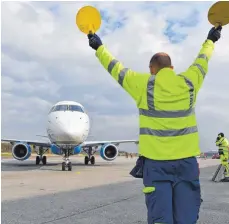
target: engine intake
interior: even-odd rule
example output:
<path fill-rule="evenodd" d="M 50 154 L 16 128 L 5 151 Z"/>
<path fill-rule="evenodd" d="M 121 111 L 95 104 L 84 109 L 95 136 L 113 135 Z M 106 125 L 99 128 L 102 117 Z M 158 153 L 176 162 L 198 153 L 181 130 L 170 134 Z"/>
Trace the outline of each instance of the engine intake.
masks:
<path fill-rule="evenodd" d="M 28 144 L 22 143 L 16 143 L 12 148 L 12 154 L 14 158 L 18 160 L 23 161 L 27 159 L 31 156 L 31 150 L 32 152 L 31 148 Z"/>
<path fill-rule="evenodd" d="M 109 144 L 102 146 L 100 151 L 100 155 L 103 159 L 107 161 L 111 161 L 115 159 L 118 155 L 118 150 L 116 146 L 112 144 Z"/>

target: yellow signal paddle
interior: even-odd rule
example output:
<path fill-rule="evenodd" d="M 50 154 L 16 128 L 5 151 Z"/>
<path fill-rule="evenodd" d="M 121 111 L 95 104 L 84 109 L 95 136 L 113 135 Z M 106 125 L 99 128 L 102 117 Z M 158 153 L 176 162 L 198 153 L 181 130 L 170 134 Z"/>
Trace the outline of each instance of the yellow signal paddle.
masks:
<path fill-rule="evenodd" d="M 101 22 L 101 16 L 98 10 L 95 8 L 91 6 L 84 6 L 86 7 L 82 7 L 78 12 L 76 16 L 76 24 L 81 32 L 86 33 L 84 34 L 94 33 L 100 28 Z"/>
<path fill-rule="evenodd" d="M 210 23 L 216 27 L 221 26 L 227 25 L 229 22 L 229 1 L 219 1 L 212 5 L 208 12 L 208 19 Z"/>

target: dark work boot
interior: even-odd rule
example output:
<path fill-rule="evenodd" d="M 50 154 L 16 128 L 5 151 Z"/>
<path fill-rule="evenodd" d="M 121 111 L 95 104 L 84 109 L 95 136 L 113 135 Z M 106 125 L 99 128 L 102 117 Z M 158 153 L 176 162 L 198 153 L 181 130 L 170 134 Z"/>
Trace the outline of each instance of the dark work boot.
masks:
<path fill-rule="evenodd" d="M 221 182 L 229 182 L 229 177 L 225 177 L 224 179 L 221 179 Z"/>

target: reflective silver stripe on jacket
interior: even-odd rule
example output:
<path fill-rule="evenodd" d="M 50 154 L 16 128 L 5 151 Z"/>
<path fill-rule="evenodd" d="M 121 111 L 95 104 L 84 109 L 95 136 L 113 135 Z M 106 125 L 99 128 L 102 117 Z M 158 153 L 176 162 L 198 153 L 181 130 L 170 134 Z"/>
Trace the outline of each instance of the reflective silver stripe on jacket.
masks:
<path fill-rule="evenodd" d="M 197 126 L 193 126 L 195 127 L 190 127 L 182 129 L 174 130 L 156 130 L 148 128 L 140 128 L 140 135 L 148 135 L 162 137 L 169 137 L 180 136 L 189 134 L 198 132 L 198 130 Z"/>
<path fill-rule="evenodd" d="M 155 79 L 155 75 L 151 75 L 148 81 L 147 88 L 147 102 L 149 110 L 153 110 L 151 111 L 155 110 L 154 101 L 154 91 Z"/>
<path fill-rule="evenodd" d="M 191 66 L 196 66 L 200 71 L 203 76 L 204 79 L 206 74 L 206 73 L 202 67 L 202 66 L 198 64 L 194 64 Z"/>
<path fill-rule="evenodd" d="M 139 114 L 142 115 L 150 117 L 163 118 L 169 118 L 186 117 L 191 115 L 195 113 L 195 109 L 192 107 L 194 102 L 194 87 L 191 81 L 187 78 L 183 76 L 187 85 L 188 85 L 190 94 L 190 102 L 189 109 L 185 110 L 164 111 L 160 111 L 155 109 L 154 102 L 154 90 L 155 80 L 155 76 L 150 76 L 147 87 L 147 98 L 148 110 L 144 109 L 139 109 Z"/>
<path fill-rule="evenodd" d="M 110 74 L 111 74 L 112 70 L 114 67 L 118 62 L 116 59 L 114 59 L 109 63 L 108 68 L 109 69 L 107 69 Z"/>
<path fill-rule="evenodd" d="M 118 79 L 118 83 L 122 86 L 123 86 L 123 81 L 126 74 L 129 69 L 127 68 L 123 68 L 119 73 Z M 109 63 L 108 68 L 109 69 L 107 69 L 110 74 L 111 74 L 112 70 L 114 67 L 118 62 L 118 60 L 114 59 Z"/>
<path fill-rule="evenodd" d="M 206 73 L 200 64 L 195 63 L 191 66 L 196 66 L 200 71 L 203 76 L 204 79 L 206 74 Z M 205 54 L 201 54 L 199 55 L 198 55 L 197 59 L 200 58 L 205 59 L 208 63 L 208 59 L 206 55 Z"/>
<path fill-rule="evenodd" d="M 126 74 L 129 69 L 127 68 L 125 68 L 121 70 L 119 74 L 118 82 L 122 87 L 123 85 L 123 81 Z"/>
<path fill-rule="evenodd" d="M 202 58 L 206 60 L 207 62 L 208 60 L 208 59 L 206 55 L 204 54 L 200 54 L 200 56 L 199 54 L 197 58 Z"/>
<path fill-rule="evenodd" d="M 195 113 L 195 109 L 193 108 L 186 110 L 169 111 L 161 111 L 153 110 L 139 109 L 139 114 L 142 115 L 149 117 L 162 118 L 174 118 L 183 117 L 187 117 Z"/>
<path fill-rule="evenodd" d="M 184 78 L 186 83 L 189 87 L 190 99 L 190 103 L 189 107 L 192 108 L 194 100 L 194 87 L 191 81 L 192 80 L 190 80 L 186 77 L 182 75 L 179 76 L 182 76 Z"/>

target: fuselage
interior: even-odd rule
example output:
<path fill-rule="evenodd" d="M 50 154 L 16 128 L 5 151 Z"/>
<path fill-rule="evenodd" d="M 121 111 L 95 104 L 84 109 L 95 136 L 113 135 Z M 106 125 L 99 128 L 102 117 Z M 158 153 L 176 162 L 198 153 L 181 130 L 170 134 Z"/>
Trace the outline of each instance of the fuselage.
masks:
<path fill-rule="evenodd" d="M 79 145 L 84 142 L 87 138 L 89 133 L 90 125 L 89 118 L 85 111 L 84 107 L 80 104 L 76 102 L 72 101 L 61 101 L 54 105 L 53 106 L 48 114 L 47 131 L 48 136 L 51 142 L 58 145 L 62 144 L 71 145 Z"/>

